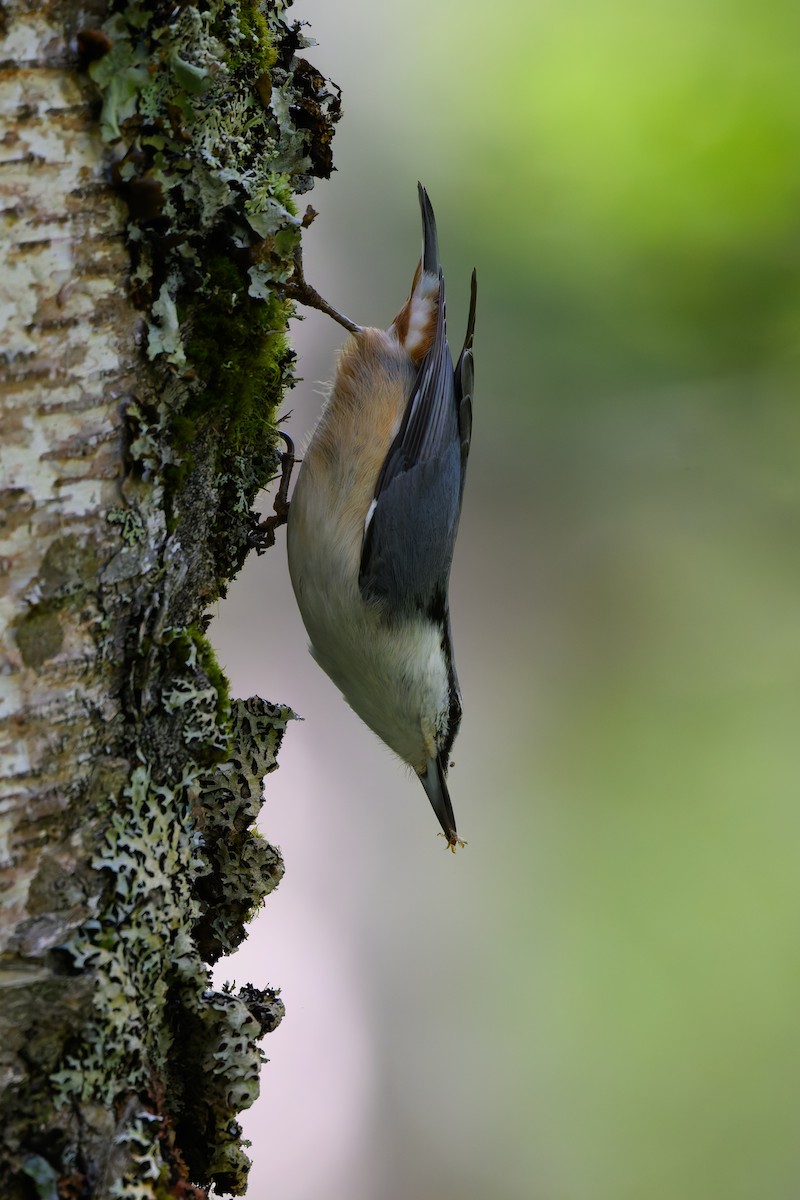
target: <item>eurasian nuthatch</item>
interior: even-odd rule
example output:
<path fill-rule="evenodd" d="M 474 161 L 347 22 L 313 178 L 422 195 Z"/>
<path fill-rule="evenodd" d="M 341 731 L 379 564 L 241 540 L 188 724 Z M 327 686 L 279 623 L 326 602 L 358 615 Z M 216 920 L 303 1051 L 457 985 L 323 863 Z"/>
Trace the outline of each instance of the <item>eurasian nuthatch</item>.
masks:
<path fill-rule="evenodd" d="M 460 513 L 471 433 L 476 275 L 473 270 L 466 339 L 454 370 L 446 337 L 444 277 L 439 260 L 435 216 L 425 189 L 419 184 L 424 247 L 409 297 L 387 330 L 355 326 L 333 310 L 301 280 L 293 294 L 335 317 L 353 333 L 341 351 L 331 393 L 304 456 L 288 512 L 288 561 L 293 587 L 315 658 L 362 720 L 419 775 L 451 849 L 460 842 L 446 781 L 449 756 L 463 713 L 454 663 L 448 597 L 448 583 Z"/>

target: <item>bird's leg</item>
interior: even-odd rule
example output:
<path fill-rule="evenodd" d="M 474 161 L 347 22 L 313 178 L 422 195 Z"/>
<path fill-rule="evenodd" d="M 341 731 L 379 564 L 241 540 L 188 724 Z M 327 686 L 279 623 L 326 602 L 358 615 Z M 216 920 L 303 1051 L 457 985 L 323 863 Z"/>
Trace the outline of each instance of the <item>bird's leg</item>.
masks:
<path fill-rule="evenodd" d="M 280 455 L 280 481 L 273 504 L 274 515 L 260 522 L 252 534 L 252 541 L 257 553 L 261 554 L 275 544 L 275 530 L 287 522 L 289 507 L 288 491 L 293 468 L 295 463 L 294 444 L 292 439 L 282 431 L 277 432 L 284 441 L 287 449 Z"/>
<path fill-rule="evenodd" d="M 301 246 L 299 244 L 294 254 L 294 267 L 293 278 L 282 286 L 285 295 L 308 307 L 314 308 L 326 314 L 352 333 L 360 333 L 362 328 L 336 310 L 312 287 L 307 282 L 304 275 Z"/>

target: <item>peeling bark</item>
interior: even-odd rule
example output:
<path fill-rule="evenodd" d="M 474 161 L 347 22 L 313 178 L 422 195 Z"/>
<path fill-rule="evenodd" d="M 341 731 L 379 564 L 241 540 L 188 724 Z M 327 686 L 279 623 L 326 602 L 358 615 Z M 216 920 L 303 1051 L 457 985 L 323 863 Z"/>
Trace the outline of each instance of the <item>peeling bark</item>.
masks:
<path fill-rule="evenodd" d="M 281 283 L 289 278 L 302 224 L 290 198 L 330 171 L 330 140 L 339 98 L 297 52 L 305 43 L 278 3 L 162 8 L 133 3 L 117 10 L 8 5 L 0 61 L 0 105 L 10 120 L 0 147 L 3 258 L 0 274 L 0 675 L 2 782 L 0 797 L 0 1175 L 11 1197 L 201 1196 L 206 1186 L 242 1193 L 248 1169 L 234 1116 L 258 1095 L 259 1037 L 279 1022 L 283 1007 L 275 990 L 246 987 L 236 994 L 210 990 L 208 965 L 242 941 L 246 918 L 282 877 L 281 856 L 254 832 L 263 776 L 271 770 L 291 709 L 261 700 L 232 701 L 205 635 L 205 613 L 244 561 L 259 522 L 251 503 L 274 471 L 276 411 L 292 378 Z"/>

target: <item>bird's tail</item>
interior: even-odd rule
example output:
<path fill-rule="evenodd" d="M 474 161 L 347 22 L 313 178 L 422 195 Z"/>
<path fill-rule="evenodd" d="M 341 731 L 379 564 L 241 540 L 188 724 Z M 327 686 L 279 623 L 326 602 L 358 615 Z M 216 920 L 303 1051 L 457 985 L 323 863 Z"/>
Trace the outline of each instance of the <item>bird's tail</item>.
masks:
<path fill-rule="evenodd" d="M 420 364 L 431 348 L 436 334 L 440 303 L 444 304 L 444 282 L 439 259 L 438 240 L 434 213 L 426 190 L 420 182 L 418 186 L 423 228 L 423 252 L 414 276 L 410 295 L 390 327 L 415 363 Z"/>

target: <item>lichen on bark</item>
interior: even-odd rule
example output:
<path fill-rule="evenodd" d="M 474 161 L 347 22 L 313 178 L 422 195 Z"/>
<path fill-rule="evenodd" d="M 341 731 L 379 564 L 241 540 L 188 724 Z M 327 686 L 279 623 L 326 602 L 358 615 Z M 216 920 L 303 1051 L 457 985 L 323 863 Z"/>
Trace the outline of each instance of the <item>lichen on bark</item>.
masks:
<path fill-rule="evenodd" d="M 0 286 L 0 310 L 9 314 L 2 349 L 9 372 L 3 385 L 4 487 L 0 492 L 6 587 L 0 590 L 7 732 L 2 743 L 7 779 L 0 816 L 0 856 L 7 871 L 0 945 L 0 1171 L 11 1197 L 151 1197 L 244 1191 L 248 1165 L 235 1115 L 257 1095 L 261 1035 L 278 1024 L 283 1005 L 272 987 L 211 990 L 208 966 L 241 942 L 248 917 L 283 875 L 281 856 L 255 831 L 263 777 L 272 770 L 291 709 L 258 699 L 233 700 L 206 637 L 207 611 L 245 560 L 258 522 L 253 500 L 275 472 L 278 408 L 294 377 L 286 327 L 292 306 L 281 294 L 304 226 L 293 199 L 331 171 L 331 142 L 339 95 L 298 53 L 309 43 L 278 1 L 168 5 L 137 0 L 82 15 L 66 1 L 40 12 L 20 1 L 7 7 L 7 71 L 0 86 L 18 125 L 6 143 L 12 230 L 9 270 Z M 50 168 L 63 187 L 59 202 L 38 183 Z"/>

